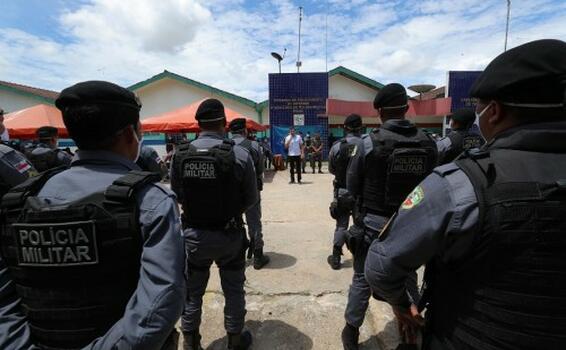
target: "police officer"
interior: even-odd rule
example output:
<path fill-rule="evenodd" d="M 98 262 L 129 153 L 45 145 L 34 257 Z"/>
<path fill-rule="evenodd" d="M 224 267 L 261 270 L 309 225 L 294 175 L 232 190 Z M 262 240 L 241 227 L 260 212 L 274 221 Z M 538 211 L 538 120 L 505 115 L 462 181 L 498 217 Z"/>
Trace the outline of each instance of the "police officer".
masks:
<path fill-rule="evenodd" d="M 566 342 L 566 322 L 563 316 L 566 309 L 566 262 L 564 258 L 566 223 L 566 112 L 564 108 L 566 76 L 566 43 L 558 40 L 538 40 L 516 47 L 500 55 L 491 62 L 471 88 L 471 96 L 480 99 L 476 108 L 481 132 L 488 144 L 480 151 L 474 152 L 455 162 L 439 167 L 417 187 L 407 199 L 382 239 L 373 243 L 366 263 L 366 275 L 374 291 L 392 305 L 394 311 L 409 330 L 419 323 L 418 311 L 407 298 L 403 282 L 408 274 L 426 263 L 425 288 L 421 306 L 427 306 L 424 349 L 564 349 Z"/>
<path fill-rule="evenodd" d="M 26 152 L 27 157 L 38 171 L 41 172 L 60 166 L 70 165 L 72 157 L 69 153 L 63 151 L 58 148 L 58 129 L 50 126 L 44 126 L 37 129 L 38 142 L 33 147 L 28 149 Z"/>
<path fill-rule="evenodd" d="M 337 270 L 341 268 L 341 262 L 342 248 L 346 240 L 351 212 L 354 206 L 354 197 L 346 190 L 346 174 L 348 165 L 352 154 L 362 147 L 361 134 L 363 126 L 361 116 L 355 114 L 351 114 L 345 119 L 344 128 L 347 136 L 333 144 L 329 152 L 329 172 L 335 176 L 333 183 L 334 190 L 333 201 L 330 207 L 331 215 L 336 221 L 336 225 L 333 242 L 333 251 L 327 260 L 332 269 Z"/>
<path fill-rule="evenodd" d="M 312 166 L 311 160 L 312 161 L 313 141 L 309 131 L 308 133 L 307 131 L 304 141 L 305 146 L 304 147 L 304 156 L 301 161 L 302 169 L 302 174 L 306 173 L 306 165 L 308 161 Z M 299 132 L 299 134 L 302 138 L 302 132 Z"/>
<path fill-rule="evenodd" d="M 363 322 L 371 294 L 370 288 L 364 276 L 364 264 L 369 246 L 408 194 L 435 167 L 437 155 L 435 142 L 411 122 L 405 119 L 405 114 L 408 109 L 408 99 L 405 88 L 399 84 L 394 83 L 386 86 L 379 91 L 374 101 L 374 107 L 378 112 L 382 121 L 382 126 L 362 138 L 362 146 L 352 156 L 347 172 L 347 190 L 357 199 L 358 203 L 354 211 L 354 226 L 350 229 L 349 248 L 353 251 L 354 263 L 354 273 L 345 314 L 346 325 L 342 333 L 342 340 L 345 350 L 358 349 L 359 328 Z"/>
<path fill-rule="evenodd" d="M 136 163 L 142 170 L 152 172 L 159 174 L 161 180 L 166 174 L 167 170 L 164 162 L 158 154 L 156 150 L 150 146 L 142 145 L 140 152 L 140 155 Z"/>
<path fill-rule="evenodd" d="M 1 253 L 13 281 L 8 279 L 4 269 L 0 274 L 1 292 L 10 294 L 10 308 L 0 307 L 0 348 L 25 348 L 31 343 L 46 349 L 176 349 L 174 326 L 182 311 L 185 289 L 183 240 L 178 209 L 173 193 L 155 183 L 155 176 L 141 171 L 135 164 L 140 144 L 139 102 L 133 93 L 112 83 L 97 81 L 86 81 L 64 89 L 56 100 L 56 105 L 62 112 L 66 127 L 79 149 L 69 169 L 55 169 L 43 173 L 14 188 L 2 200 Z"/>
<path fill-rule="evenodd" d="M 481 147 L 486 142 L 479 133 L 475 124 L 475 113 L 473 109 L 458 109 L 451 116 L 451 131 L 448 136 L 437 141 L 437 145 L 439 154 L 439 165 L 450 163 L 459 155 L 463 152 L 472 149 Z"/>
<path fill-rule="evenodd" d="M 171 181 L 172 188 L 178 195 L 182 206 L 186 240 L 185 244 L 189 274 L 186 304 L 182 319 L 182 327 L 185 338 L 184 348 L 190 350 L 201 349 L 199 328 L 201 323 L 202 303 L 210 273 L 210 268 L 213 262 L 218 266 L 225 299 L 225 328 L 228 334 L 228 349 L 248 349 L 252 341 L 252 336 L 248 331 L 242 332 L 246 315 L 244 286 L 245 276 L 245 251 L 248 244 L 242 218 L 242 214 L 258 202 L 257 177 L 252 158 L 246 149 L 236 144 L 225 135 L 226 119 L 224 108 L 221 102 L 215 99 L 209 99 L 202 102 L 195 113 L 201 132 L 194 142 L 178 145 L 172 162 Z"/>
<path fill-rule="evenodd" d="M 322 175 L 322 158 L 323 146 L 321 138 L 319 133 L 317 133 L 312 141 L 311 146 L 310 163 L 312 170 L 313 175 L 315 172 L 315 166 L 317 163 L 318 167 L 318 173 Z"/>
<path fill-rule="evenodd" d="M 258 270 L 265 266 L 270 261 L 269 257 L 263 254 L 264 243 L 263 239 L 261 217 L 262 217 L 261 206 L 261 196 L 260 194 L 263 189 L 264 155 L 259 143 L 247 138 L 246 118 L 238 118 L 231 121 L 229 127 L 232 134 L 232 139 L 234 143 L 243 147 L 249 152 L 253 160 L 256 174 L 258 193 L 258 202 L 245 212 L 246 222 L 248 226 L 248 233 L 250 241 L 250 247 L 248 257 L 249 259 L 253 255 L 253 263 L 254 269 Z"/>

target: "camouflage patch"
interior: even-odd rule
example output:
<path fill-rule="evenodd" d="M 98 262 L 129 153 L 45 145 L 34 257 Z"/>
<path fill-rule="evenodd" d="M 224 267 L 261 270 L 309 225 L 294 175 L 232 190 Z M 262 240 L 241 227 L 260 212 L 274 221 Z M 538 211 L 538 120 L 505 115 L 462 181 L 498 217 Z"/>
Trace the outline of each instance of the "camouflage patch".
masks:
<path fill-rule="evenodd" d="M 407 198 L 403 203 L 401 207 L 402 209 L 409 210 L 420 204 L 423 201 L 424 197 L 424 192 L 421 186 L 417 186 L 413 191 Z"/>
<path fill-rule="evenodd" d="M 357 153 L 358 148 L 357 145 L 354 145 L 354 146 L 351 151 L 350 157 L 352 157 L 356 155 Z"/>

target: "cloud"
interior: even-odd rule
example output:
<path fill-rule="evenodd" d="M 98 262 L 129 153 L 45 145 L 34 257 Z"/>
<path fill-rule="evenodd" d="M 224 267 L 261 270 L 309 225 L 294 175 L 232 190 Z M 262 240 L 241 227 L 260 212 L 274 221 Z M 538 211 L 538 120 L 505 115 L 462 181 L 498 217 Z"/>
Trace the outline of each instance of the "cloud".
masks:
<path fill-rule="evenodd" d="M 166 69 L 258 101 L 267 99 L 267 74 L 277 70 L 277 63 L 268 53 L 287 49 L 287 55 L 283 63 L 283 71 L 294 72 L 297 50 L 298 3 L 290 0 L 277 0 L 253 2 L 238 0 L 134 0 L 129 1 L 93 0 L 74 4 L 59 11 L 56 17 L 56 37 L 34 35 L 22 25 L 19 29 L 0 27 L 0 50 L 5 53 L 0 60 L 0 79 L 59 90 L 78 81 L 89 79 L 110 80 L 126 86 L 145 79 Z M 444 84 L 447 70 L 468 69 L 482 69 L 503 49 L 506 9 L 505 2 L 497 0 L 417 0 L 377 1 L 313 0 L 305 5 L 302 33 L 302 71 L 325 71 L 326 33 L 328 28 L 328 69 L 342 65 L 384 83 L 398 81 L 408 85 L 418 83 Z M 545 37 L 566 39 L 566 3 L 558 0 L 526 0 L 513 3 L 509 47 L 515 46 L 528 41 Z"/>
<path fill-rule="evenodd" d="M 119 43 L 127 45 L 132 44 L 138 44 L 140 48 L 152 51 L 172 52 L 193 39 L 200 27 L 210 19 L 211 13 L 199 3 L 192 0 L 178 0 L 161 3 L 145 0 L 139 0 L 134 3 L 126 1 L 100 0 L 92 4 L 84 6 L 76 11 L 64 13 L 61 19 L 61 23 L 72 35 L 83 41 L 98 41 Z"/>

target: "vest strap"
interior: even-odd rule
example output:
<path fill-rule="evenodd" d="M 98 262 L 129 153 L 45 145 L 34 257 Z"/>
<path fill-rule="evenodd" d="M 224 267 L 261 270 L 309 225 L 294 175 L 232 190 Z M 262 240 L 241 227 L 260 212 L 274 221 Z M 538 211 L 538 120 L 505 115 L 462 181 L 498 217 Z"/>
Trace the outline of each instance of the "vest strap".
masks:
<path fill-rule="evenodd" d="M 55 168 L 46 171 L 37 176 L 30 178 L 19 185 L 13 188 L 2 198 L 1 207 L 4 208 L 22 207 L 27 197 L 34 195 L 40 190 L 51 177 L 69 168 L 68 166 L 62 166 Z"/>
<path fill-rule="evenodd" d="M 119 201 L 125 201 L 130 200 L 135 192 L 136 191 L 148 184 L 156 182 L 160 180 L 159 174 L 151 172 L 134 170 L 114 181 L 112 185 L 107 188 L 105 192 L 105 197 L 110 200 Z"/>

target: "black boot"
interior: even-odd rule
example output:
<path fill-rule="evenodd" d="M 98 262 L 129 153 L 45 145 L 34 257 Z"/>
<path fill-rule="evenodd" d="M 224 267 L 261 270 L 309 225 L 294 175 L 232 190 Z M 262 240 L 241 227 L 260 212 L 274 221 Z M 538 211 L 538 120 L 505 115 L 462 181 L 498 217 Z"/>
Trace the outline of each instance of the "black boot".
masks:
<path fill-rule="evenodd" d="M 239 334 L 234 334 L 228 333 L 228 349 L 231 350 L 248 350 L 252 343 L 252 336 L 250 332 L 249 331 L 245 331 Z"/>
<path fill-rule="evenodd" d="M 263 250 L 261 247 L 260 249 L 256 249 L 254 252 L 254 269 L 258 270 L 262 268 L 270 262 L 270 258 L 267 256 L 263 254 Z"/>
<path fill-rule="evenodd" d="M 347 323 L 342 332 L 341 337 L 344 349 L 345 350 L 359 350 L 358 341 L 359 343 L 359 329 L 348 324 Z"/>
<path fill-rule="evenodd" d="M 183 346 L 183 350 L 203 350 L 200 343 L 201 337 L 198 330 L 190 332 L 183 332 L 184 337 Z"/>
<path fill-rule="evenodd" d="M 342 250 L 340 247 L 334 246 L 332 255 L 328 256 L 327 261 L 331 268 L 335 270 L 339 270 L 341 267 L 341 260 Z"/>

